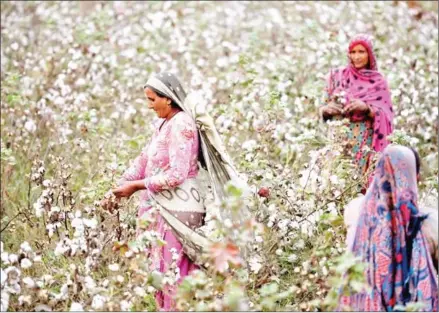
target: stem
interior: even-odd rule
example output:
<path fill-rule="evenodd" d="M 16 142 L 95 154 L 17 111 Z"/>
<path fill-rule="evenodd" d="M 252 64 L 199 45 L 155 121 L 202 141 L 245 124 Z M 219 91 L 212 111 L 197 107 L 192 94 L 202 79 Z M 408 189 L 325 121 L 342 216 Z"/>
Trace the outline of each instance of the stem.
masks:
<path fill-rule="evenodd" d="M 14 208 L 20 213 L 18 214 L 23 214 L 25 216 L 29 223 L 32 228 L 34 225 L 30 218 L 26 213 L 25 211 L 19 209 L 17 205 L 13 202 L 10 203 L 14 206 Z"/>
<path fill-rule="evenodd" d="M 283 196 L 279 195 L 277 196 L 280 197 L 282 199 L 287 201 L 293 210 L 294 211 L 295 211 L 294 206 L 290 201 L 288 198 L 288 197 Z"/>
<path fill-rule="evenodd" d="M 0 231 L 1 234 L 4 230 L 6 230 L 10 223 L 15 219 L 21 214 L 23 213 L 21 212 L 19 212 L 4 226 Z"/>
<path fill-rule="evenodd" d="M 45 162 L 48 152 L 51 150 L 50 142 L 47 147 L 43 158 L 43 162 Z"/>
<path fill-rule="evenodd" d="M 31 192 L 31 176 L 32 174 L 29 175 L 28 190 L 28 195 L 27 193 L 28 199 L 28 210 L 30 213 L 31 209 L 31 202 L 30 204 L 31 200 L 30 202 Z"/>
<path fill-rule="evenodd" d="M 356 183 L 354 183 L 346 188 L 342 193 L 334 198 L 327 201 L 321 206 L 318 208 L 307 214 L 304 218 L 297 222 L 300 223 L 306 220 L 308 217 L 316 212 L 321 210 L 330 203 L 333 202 L 335 202 L 340 199 L 339 198 L 352 188 L 358 184 Z"/>
<path fill-rule="evenodd" d="M 67 221 L 67 214 L 68 213 L 64 212 L 65 216 L 64 217 L 65 227 L 68 232 L 70 232 Z"/>
<path fill-rule="evenodd" d="M 47 232 L 46 216 L 46 212 L 44 210 L 43 215 L 43 221 L 45 232 L 45 233 L 47 236 L 49 243 L 51 243 L 51 239 L 48 233 Z"/>
<path fill-rule="evenodd" d="M 316 160 L 313 165 L 310 169 L 305 185 L 303 188 L 302 193 L 302 197 L 304 197 L 305 190 L 307 186 L 309 179 L 311 175 L 311 173 L 317 163 L 317 160 Z"/>
<path fill-rule="evenodd" d="M 271 253 L 274 248 L 275 248 L 278 243 L 279 242 L 275 241 L 274 242 L 270 248 L 268 249 L 268 253 Z"/>

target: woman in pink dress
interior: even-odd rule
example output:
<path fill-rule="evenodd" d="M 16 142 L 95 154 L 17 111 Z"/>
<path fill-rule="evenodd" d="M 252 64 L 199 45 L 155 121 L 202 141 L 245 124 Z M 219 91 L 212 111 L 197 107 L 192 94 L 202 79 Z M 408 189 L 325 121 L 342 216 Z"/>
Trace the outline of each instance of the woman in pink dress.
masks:
<path fill-rule="evenodd" d="M 171 263 L 175 262 L 179 273 L 178 283 L 198 267 L 195 263 L 201 253 L 202 249 L 207 247 L 207 240 L 197 234 L 194 230 L 203 225 L 205 213 L 204 198 L 201 186 L 197 179 L 200 164 L 207 169 L 210 184 L 215 196 L 221 199 L 224 195 L 223 187 L 226 182 L 239 177 L 224 148 L 211 118 L 204 110 L 200 110 L 199 96 L 194 93 L 187 95 L 178 79 L 172 73 L 161 73 L 150 78 L 144 87 L 144 92 L 150 109 L 154 110 L 159 118 L 155 126 L 155 131 L 150 141 L 118 182 L 119 187 L 111 191 L 117 198 L 128 197 L 139 190 L 141 200 L 138 212 L 138 217 L 150 216 L 154 222 L 147 228 L 158 233 L 166 244 L 148 249 L 149 257 L 153 263 L 153 269 L 164 273 L 169 269 Z M 157 306 L 160 310 L 171 311 L 176 309 L 174 298 L 178 284 L 167 284 L 156 295 Z M 158 206 L 158 211 L 150 209 Z"/>
<path fill-rule="evenodd" d="M 165 96 L 162 92 L 151 86 L 145 85 L 144 92 L 148 102 L 148 107 L 156 112 L 159 119 L 156 124 L 156 129 L 149 143 L 118 182 L 119 187 L 112 191 L 116 197 L 130 197 L 134 192 L 139 191 L 141 200 L 138 215 L 139 219 L 152 208 L 151 193 L 157 193 L 176 188 L 188 179 L 197 177 L 198 169 L 199 139 L 195 122 L 191 116 L 183 111 L 172 98 Z M 162 239 L 167 243 L 163 247 L 152 248 L 150 252 L 156 271 L 165 272 L 172 261 L 172 250 L 178 252 L 177 266 L 180 272 L 180 280 L 198 268 L 183 251 L 181 243 L 162 217 L 157 213 L 153 229 L 162 235 Z M 175 212 L 179 219 L 193 229 L 202 226 L 205 212 L 203 206 L 201 209 L 193 208 L 182 208 L 181 212 Z M 157 307 L 166 311 L 173 310 L 175 306 L 173 299 L 175 292 L 175 286 L 165 286 L 163 290 L 156 293 Z M 157 76 L 162 82 L 179 93 L 175 93 L 175 97 L 181 96 L 184 101 L 185 94 L 181 85 L 174 75 L 165 73 Z"/>
<path fill-rule="evenodd" d="M 350 41 L 348 49 L 348 66 L 331 70 L 326 87 L 326 103 L 319 110 L 324 120 L 340 117 L 350 118 L 350 130 L 346 139 L 348 150 L 353 152 L 353 156 L 361 175 L 365 174 L 370 166 L 371 151 L 382 152 L 389 143 L 386 138 L 393 130 L 393 111 L 390 91 L 385 77 L 379 72 L 370 36 L 359 34 Z M 370 177 L 369 184 L 372 178 Z"/>

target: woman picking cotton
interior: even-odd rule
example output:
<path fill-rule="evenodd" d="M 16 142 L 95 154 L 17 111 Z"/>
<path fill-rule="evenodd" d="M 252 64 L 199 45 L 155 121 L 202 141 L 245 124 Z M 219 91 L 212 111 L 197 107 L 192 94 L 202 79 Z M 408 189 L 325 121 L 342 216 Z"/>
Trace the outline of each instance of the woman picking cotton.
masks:
<path fill-rule="evenodd" d="M 197 235 L 193 230 L 204 224 L 205 210 L 202 187 L 198 178 L 199 162 L 206 167 L 215 195 L 221 198 L 224 184 L 228 181 L 238 177 L 223 146 L 212 120 L 200 107 L 196 94 L 187 95 L 178 79 L 171 73 L 161 73 L 150 78 L 144 87 L 144 92 L 150 109 L 154 110 L 159 118 L 157 122 L 155 131 L 150 141 L 119 181 L 119 187 L 111 191 L 117 198 L 128 197 L 140 190 L 140 205 L 137 215 L 141 218 L 150 213 L 152 207 L 157 205 L 160 209 L 149 228 L 157 232 L 162 240 L 166 242 L 165 246 L 151 248 L 148 252 L 153 264 L 153 269 L 165 273 L 170 267 L 171 263 L 176 262 L 180 277 L 179 282 L 199 266 L 195 262 L 200 253 L 199 249 L 207 244 L 205 238 Z M 177 285 L 168 285 L 156 294 L 157 307 L 166 311 L 175 309 L 174 297 Z"/>
<path fill-rule="evenodd" d="M 428 250 L 432 256 L 434 267 L 438 270 L 439 255 L 438 240 L 438 220 L 439 216 L 437 207 L 420 206 L 419 209 L 421 213 L 428 216 L 422 224 L 421 228 L 425 236 Z M 344 210 L 344 220 L 347 231 L 346 239 L 347 249 L 351 249 L 354 241 L 358 220 L 361 211 L 360 209 L 364 206 L 365 196 L 361 194 L 360 196 L 350 201 Z M 410 147 L 415 157 L 415 164 L 410 164 L 411 167 L 415 166 L 416 170 L 416 177 L 418 183 L 420 180 L 420 173 L 421 163 L 419 153 L 414 149 Z"/>
<path fill-rule="evenodd" d="M 374 178 L 363 200 L 357 201 L 360 206 L 356 211 L 352 207 L 350 212 L 360 212 L 353 234 L 353 240 L 348 238 L 348 249 L 367 264 L 365 275 L 371 290 L 358 293 L 348 296 L 341 296 L 339 304 L 339 310 L 349 309 L 356 311 L 394 311 L 398 305 L 405 306 L 410 303 L 422 303 L 424 311 L 438 311 L 438 277 L 432 257 L 424 226 L 428 215 L 421 212 L 417 206 L 418 197 L 416 163 L 416 157 L 412 150 L 406 147 L 395 145 L 389 145 L 384 151 L 377 164 L 374 174 Z"/>
<path fill-rule="evenodd" d="M 353 156 L 361 174 L 366 173 L 369 168 L 372 155 L 370 151 L 382 152 L 389 142 L 386 138 L 392 131 L 393 123 L 393 112 L 390 92 L 387 81 L 378 70 L 371 40 L 367 35 L 357 35 L 350 41 L 348 49 L 348 58 L 349 62 L 346 67 L 331 70 L 326 87 L 326 104 L 319 109 L 321 115 L 324 120 L 336 118 L 348 118 L 350 122 L 346 141 L 346 145 L 353 151 Z"/>

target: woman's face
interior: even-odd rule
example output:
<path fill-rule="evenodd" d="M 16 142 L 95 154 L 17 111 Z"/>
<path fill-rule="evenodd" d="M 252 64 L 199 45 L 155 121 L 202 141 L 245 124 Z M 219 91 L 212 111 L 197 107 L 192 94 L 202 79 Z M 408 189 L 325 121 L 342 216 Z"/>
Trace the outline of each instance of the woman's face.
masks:
<path fill-rule="evenodd" d="M 356 44 L 351 50 L 349 54 L 349 56 L 355 68 L 360 69 L 367 67 L 369 62 L 369 58 L 367 50 L 363 45 L 359 44 Z"/>
<path fill-rule="evenodd" d="M 156 92 L 151 89 L 147 87 L 144 91 L 148 104 L 148 108 L 153 109 L 156 113 L 158 117 L 162 118 L 166 118 L 170 113 L 172 109 L 171 105 L 171 100 L 165 97 L 160 97 Z"/>

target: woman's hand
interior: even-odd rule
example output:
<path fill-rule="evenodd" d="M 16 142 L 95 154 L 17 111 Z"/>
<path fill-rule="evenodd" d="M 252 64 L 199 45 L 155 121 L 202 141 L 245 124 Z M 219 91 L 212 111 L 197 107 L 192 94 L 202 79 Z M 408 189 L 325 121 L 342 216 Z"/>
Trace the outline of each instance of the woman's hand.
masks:
<path fill-rule="evenodd" d="M 127 182 L 121 186 L 118 187 L 112 190 L 113 194 L 118 198 L 127 197 L 129 197 L 135 192 L 142 189 L 146 189 L 144 180 L 139 180 L 135 181 L 131 181 Z"/>
<path fill-rule="evenodd" d="M 368 115 L 372 112 L 371 111 L 368 105 L 362 101 L 357 99 L 355 99 L 348 104 L 347 104 L 344 110 L 347 114 L 358 112 L 361 113 Z"/>
<path fill-rule="evenodd" d="M 331 117 L 339 115 L 342 115 L 342 110 L 338 107 L 334 105 L 329 104 L 320 108 L 320 113 L 321 115 L 325 120 Z"/>
<path fill-rule="evenodd" d="M 132 194 L 138 190 L 136 186 L 133 182 L 126 182 L 125 184 L 116 188 L 112 190 L 113 194 L 118 198 L 127 197 L 127 198 L 131 196 Z"/>

